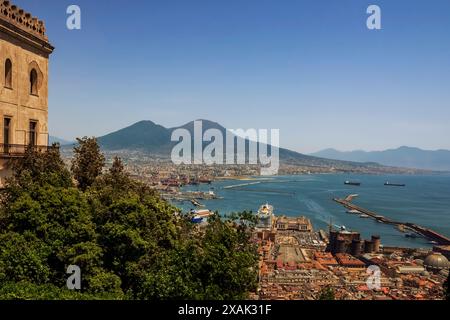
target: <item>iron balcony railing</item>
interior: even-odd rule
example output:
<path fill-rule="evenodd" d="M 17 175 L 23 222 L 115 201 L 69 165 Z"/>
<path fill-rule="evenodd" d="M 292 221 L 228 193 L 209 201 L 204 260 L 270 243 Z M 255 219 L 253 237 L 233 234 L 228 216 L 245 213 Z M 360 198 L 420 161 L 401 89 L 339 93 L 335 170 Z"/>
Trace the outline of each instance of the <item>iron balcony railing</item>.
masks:
<path fill-rule="evenodd" d="M 31 145 L 9 144 L 0 144 L 0 156 L 3 157 L 22 157 L 30 148 L 37 152 L 45 152 L 50 150 L 59 149 L 59 147 L 57 146 L 49 146 Z"/>

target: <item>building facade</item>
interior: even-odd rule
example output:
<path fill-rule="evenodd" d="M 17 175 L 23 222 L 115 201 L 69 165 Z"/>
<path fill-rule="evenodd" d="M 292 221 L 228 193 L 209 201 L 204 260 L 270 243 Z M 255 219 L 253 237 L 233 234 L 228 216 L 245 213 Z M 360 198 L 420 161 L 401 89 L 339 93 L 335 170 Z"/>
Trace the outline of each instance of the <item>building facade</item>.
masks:
<path fill-rule="evenodd" d="M 277 230 L 295 231 L 308 232 L 312 232 L 313 230 L 312 224 L 310 220 L 305 217 L 287 217 L 283 216 L 276 219 L 276 226 Z"/>
<path fill-rule="evenodd" d="M 0 0 L 0 185 L 4 185 L 4 179 L 11 174 L 11 163 L 12 159 L 20 157 L 28 147 L 41 148 L 46 148 L 48 144 L 48 67 L 49 57 L 54 49 L 46 36 L 44 22 L 39 20 L 28 13 L 7 1 Z"/>

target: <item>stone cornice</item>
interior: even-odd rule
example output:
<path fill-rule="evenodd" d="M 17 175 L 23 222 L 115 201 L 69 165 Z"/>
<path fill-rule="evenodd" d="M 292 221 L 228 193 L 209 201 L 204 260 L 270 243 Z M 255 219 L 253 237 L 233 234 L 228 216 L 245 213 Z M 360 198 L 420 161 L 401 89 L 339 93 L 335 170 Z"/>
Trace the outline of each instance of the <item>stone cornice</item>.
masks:
<path fill-rule="evenodd" d="M 0 29 L 22 40 L 26 40 L 31 45 L 47 53 L 50 53 L 55 49 L 49 42 L 45 32 L 45 26 L 44 22 L 34 17 L 30 14 L 10 3 L 10 1 L 4 0 L 0 0 Z"/>

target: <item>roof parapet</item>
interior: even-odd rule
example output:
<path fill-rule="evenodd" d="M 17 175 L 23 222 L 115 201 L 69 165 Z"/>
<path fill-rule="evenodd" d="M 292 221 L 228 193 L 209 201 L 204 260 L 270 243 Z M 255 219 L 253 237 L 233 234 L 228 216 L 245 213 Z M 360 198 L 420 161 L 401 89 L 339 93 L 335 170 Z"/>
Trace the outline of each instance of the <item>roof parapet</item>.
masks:
<path fill-rule="evenodd" d="M 48 40 L 46 33 L 45 25 L 43 21 L 37 18 L 32 16 L 30 13 L 26 12 L 15 5 L 11 4 L 10 0 L 0 0 L 0 18 L 9 22 L 23 30 L 47 42 Z"/>

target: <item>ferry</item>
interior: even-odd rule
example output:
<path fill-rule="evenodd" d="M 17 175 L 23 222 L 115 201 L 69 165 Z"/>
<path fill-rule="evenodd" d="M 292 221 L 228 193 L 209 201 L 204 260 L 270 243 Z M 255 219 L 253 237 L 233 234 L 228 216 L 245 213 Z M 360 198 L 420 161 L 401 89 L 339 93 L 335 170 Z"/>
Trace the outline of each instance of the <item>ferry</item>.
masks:
<path fill-rule="evenodd" d="M 359 186 L 362 184 L 359 182 L 349 181 L 345 181 L 344 184 L 346 185 Z"/>
<path fill-rule="evenodd" d="M 194 223 L 198 223 L 207 222 L 207 219 L 215 214 L 209 210 L 205 209 L 203 210 L 191 210 L 191 213 L 193 216 L 191 220 Z"/>

